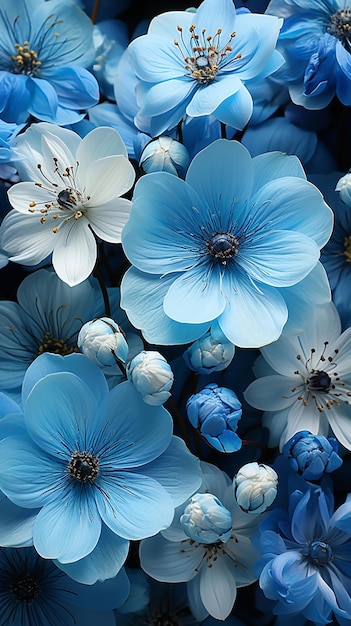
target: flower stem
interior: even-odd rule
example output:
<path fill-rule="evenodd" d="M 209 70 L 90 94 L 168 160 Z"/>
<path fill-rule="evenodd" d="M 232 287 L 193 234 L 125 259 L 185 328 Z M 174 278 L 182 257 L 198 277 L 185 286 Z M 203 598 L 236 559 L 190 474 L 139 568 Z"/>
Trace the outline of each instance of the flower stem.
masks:
<path fill-rule="evenodd" d="M 99 9 L 101 0 L 95 0 L 91 16 L 91 19 L 94 25 L 96 22 L 97 16 Z"/>

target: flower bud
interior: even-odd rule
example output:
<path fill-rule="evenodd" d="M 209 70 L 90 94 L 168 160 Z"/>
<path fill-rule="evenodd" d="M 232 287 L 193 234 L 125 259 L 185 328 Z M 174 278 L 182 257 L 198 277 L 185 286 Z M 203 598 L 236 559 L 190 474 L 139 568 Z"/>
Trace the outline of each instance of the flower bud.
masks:
<path fill-rule="evenodd" d="M 170 366 L 164 357 L 158 351 L 140 351 L 128 364 L 126 372 L 128 379 L 132 382 L 143 397 L 143 399 L 147 404 L 154 405 L 162 405 L 170 396 L 170 390 L 173 384 L 174 376 Z"/>
<path fill-rule="evenodd" d="M 259 514 L 266 510 L 273 502 L 277 494 L 278 476 L 274 469 L 269 466 L 255 462 L 251 462 L 243 466 L 238 472 L 233 480 L 234 496 L 239 506 L 244 512 L 252 514 Z"/>
<path fill-rule="evenodd" d="M 325 472 L 329 473 L 335 470 L 341 466 L 343 461 L 338 455 L 338 443 L 336 439 L 312 434 L 308 431 L 300 431 L 293 436 L 283 447 L 282 452 L 288 459 L 292 469 L 302 475 L 305 480 L 319 480 Z"/>
<path fill-rule="evenodd" d="M 188 152 L 184 145 L 170 137 L 162 136 L 158 138 L 151 140 L 144 148 L 140 158 L 139 164 L 145 173 L 164 171 L 174 174 L 181 177 L 184 177 L 190 162 L 190 157 Z"/>
<path fill-rule="evenodd" d="M 234 452 L 240 449 L 242 443 L 240 439 L 236 434 L 237 425 L 242 413 L 242 406 L 236 394 L 231 390 L 211 383 L 198 393 L 191 396 L 188 400 L 186 407 L 189 420 L 193 427 L 199 430 L 200 433 L 209 444 L 218 451 L 227 453 Z"/>
<path fill-rule="evenodd" d="M 181 525 L 185 533 L 193 540 L 201 543 L 210 544 L 220 542 L 226 542 L 230 539 L 232 532 L 232 521 L 231 514 L 228 509 L 224 506 L 216 496 L 208 493 L 198 493 L 193 495 L 190 501 L 185 508 L 180 520 Z"/>
<path fill-rule="evenodd" d="M 344 203 L 350 206 L 351 206 L 351 174 L 350 172 L 340 178 L 334 190 L 339 192 L 340 198 Z"/>
<path fill-rule="evenodd" d="M 218 326 L 213 326 L 208 332 L 196 341 L 182 354 L 188 368 L 201 374 L 207 374 L 225 369 L 231 362 L 235 353 L 235 347 L 224 335 Z"/>
<path fill-rule="evenodd" d="M 124 363 L 128 354 L 128 345 L 120 327 L 113 319 L 106 317 L 102 317 L 88 322 L 83 325 L 79 333 L 77 343 L 80 350 L 91 360 L 101 368 L 115 366 L 120 361 Z"/>

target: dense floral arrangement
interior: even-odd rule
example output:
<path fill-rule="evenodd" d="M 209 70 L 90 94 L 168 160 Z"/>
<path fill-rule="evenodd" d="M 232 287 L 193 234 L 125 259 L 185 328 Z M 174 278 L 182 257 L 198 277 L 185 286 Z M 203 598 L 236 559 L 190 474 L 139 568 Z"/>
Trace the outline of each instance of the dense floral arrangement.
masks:
<path fill-rule="evenodd" d="M 270 626 L 351 625 L 351 163 L 350 159 L 351 53 L 351 2 L 344 0 L 203 0 L 192 7 L 178 0 L 141 4 L 128 0 L 0 0 L 0 270 L 0 626 L 185 626 L 189 625 Z"/>

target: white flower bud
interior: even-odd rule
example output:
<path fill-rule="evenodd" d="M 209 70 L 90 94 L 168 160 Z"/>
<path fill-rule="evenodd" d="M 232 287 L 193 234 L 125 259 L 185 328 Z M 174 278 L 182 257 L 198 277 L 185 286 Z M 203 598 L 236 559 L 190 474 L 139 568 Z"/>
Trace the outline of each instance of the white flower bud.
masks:
<path fill-rule="evenodd" d="M 340 198 L 344 203 L 350 206 L 351 206 L 351 174 L 350 172 L 340 178 L 334 190 L 339 192 Z"/>
<path fill-rule="evenodd" d="M 243 466 L 238 472 L 233 480 L 234 496 L 238 504 L 242 510 L 248 513 L 255 514 L 261 513 L 267 509 L 273 502 L 277 494 L 278 476 L 274 469 L 269 466 L 255 462 L 251 462 Z"/>
<path fill-rule="evenodd" d="M 185 533 L 193 540 L 202 543 L 208 544 L 220 542 L 226 542 L 230 539 L 232 532 L 232 521 L 231 514 L 215 495 L 207 493 L 196 493 L 191 499 L 180 518 L 180 522 Z"/>
<path fill-rule="evenodd" d="M 128 345 L 124 336 L 119 326 L 113 319 L 106 317 L 102 317 L 97 319 L 90 321 L 83 325 L 79 333 L 77 343 L 80 350 L 84 354 L 101 368 L 110 367 L 114 367 L 120 361 L 124 363 L 127 357 L 128 351 Z"/>
<path fill-rule="evenodd" d="M 165 171 L 179 176 L 184 177 L 190 161 L 190 157 L 188 152 L 184 145 L 170 137 L 162 136 L 149 142 L 143 150 L 139 163 L 140 167 L 147 173 Z"/>
<path fill-rule="evenodd" d="M 143 399 L 147 404 L 154 405 L 162 405 L 170 396 L 170 390 L 173 384 L 174 376 L 170 366 L 164 357 L 158 351 L 141 351 L 128 363 L 126 371 L 128 379 L 132 382 L 143 397 Z"/>
<path fill-rule="evenodd" d="M 235 354 L 235 347 L 224 335 L 218 326 L 214 326 L 204 335 L 197 340 L 184 352 L 183 356 L 188 368 L 201 374 L 210 374 L 211 372 L 220 371 L 229 366 Z"/>

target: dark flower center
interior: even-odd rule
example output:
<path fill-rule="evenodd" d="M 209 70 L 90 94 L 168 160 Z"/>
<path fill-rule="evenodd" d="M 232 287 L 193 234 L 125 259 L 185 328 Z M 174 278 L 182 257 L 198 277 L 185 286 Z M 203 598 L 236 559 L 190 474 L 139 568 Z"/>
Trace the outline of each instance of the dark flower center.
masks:
<path fill-rule="evenodd" d="M 98 475 L 99 471 L 99 465 L 97 457 L 84 451 L 83 452 L 75 451 L 72 455 L 69 463 L 67 468 L 70 475 L 77 480 L 82 483 L 86 483 L 93 484 Z"/>
<path fill-rule="evenodd" d="M 23 74 L 29 76 L 34 76 L 37 72 L 40 67 L 41 63 L 38 59 L 38 54 L 32 49 L 31 49 L 28 41 L 24 41 L 23 45 L 17 44 L 19 43 L 13 44 L 16 50 L 16 54 L 12 55 L 12 59 L 14 63 L 13 73 L 18 74 Z"/>
<path fill-rule="evenodd" d="M 351 261 L 351 237 L 350 235 L 344 238 L 344 254 L 346 262 L 350 263 Z"/>
<path fill-rule="evenodd" d="M 15 581 L 11 587 L 11 590 L 16 599 L 20 602 L 28 604 L 32 603 L 37 597 L 40 591 L 40 587 L 34 578 L 29 574 L 25 574 L 19 578 Z"/>
<path fill-rule="evenodd" d="M 330 546 L 326 543 L 322 541 L 313 541 L 308 547 L 308 556 L 311 561 L 315 564 L 322 565 L 327 565 L 331 560 L 333 555 Z"/>
<path fill-rule="evenodd" d="M 326 372 L 322 371 L 317 371 L 310 377 L 308 385 L 310 390 L 324 392 L 328 392 L 330 388 L 331 384 L 331 378 Z"/>
<path fill-rule="evenodd" d="M 227 261 L 237 254 L 239 246 L 239 242 L 233 234 L 225 232 L 216 232 L 210 239 L 207 243 L 207 247 L 211 255 L 225 265 Z"/>
<path fill-rule="evenodd" d="M 351 24 L 351 8 L 345 8 L 339 10 L 334 14 L 330 17 L 330 23 L 327 28 L 327 32 L 341 41 L 341 42 L 345 48 L 350 48 Z"/>
<path fill-rule="evenodd" d="M 46 332 L 40 341 L 38 349 L 38 355 L 48 352 L 62 355 L 63 356 L 73 353 L 76 349 L 69 347 L 64 339 L 59 339 L 52 336 L 50 332 Z"/>
<path fill-rule="evenodd" d="M 167 613 L 157 613 L 159 614 L 154 614 L 149 616 L 148 620 L 150 625 L 155 626 L 179 626 L 179 622 L 175 616 Z"/>

